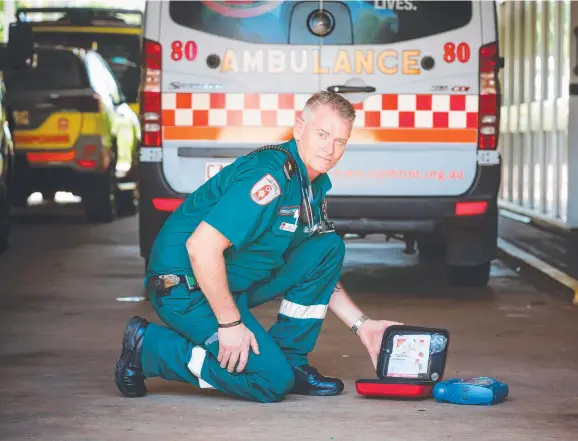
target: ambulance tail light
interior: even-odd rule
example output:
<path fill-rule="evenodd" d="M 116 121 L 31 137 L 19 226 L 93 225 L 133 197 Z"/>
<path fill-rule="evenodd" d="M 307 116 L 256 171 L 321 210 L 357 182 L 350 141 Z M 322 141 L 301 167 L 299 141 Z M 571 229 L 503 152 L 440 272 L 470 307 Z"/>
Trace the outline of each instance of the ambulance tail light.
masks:
<path fill-rule="evenodd" d="M 481 46 L 479 54 L 479 85 L 480 89 L 478 123 L 478 149 L 483 150 L 496 150 L 499 132 L 499 93 L 498 72 L 499 66 L 498 47 L 496 42 Z"/>
<path fill-rule="evenodd" d="M 455 206 L 455 216 L 472 216 L 484 214 L 486 212 L 488 205 L 488 201 L 467 201 L 463 202 L 457 202 Z"/>
<path fill-rule="evenodd" d="M 141 98 L 141 120 L 143 128 L 143 147 L 162 147 L 161 135 L 162 123 L 161 117 L 162 113 L 161 98 L 161 72 L 162 48 L 160 43 L 145 39 L 143 48 L 144 58 L 144 79 L 143 92 Z"/>

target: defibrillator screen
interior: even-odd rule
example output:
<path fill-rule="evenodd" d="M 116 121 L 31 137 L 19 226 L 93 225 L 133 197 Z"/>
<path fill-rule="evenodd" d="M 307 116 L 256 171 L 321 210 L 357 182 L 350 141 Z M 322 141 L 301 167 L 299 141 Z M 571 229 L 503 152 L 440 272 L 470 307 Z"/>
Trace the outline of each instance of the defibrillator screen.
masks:
<path fill-rule="evenodd" d="M 395 335 L 393 339 L 393 344 L 387 368 L 387 375 L 397 377 L 422 378 L 427 378 L 429 364 L 431 335 L 425 334 L 419 335 Z"/>
<path fill-rule="evenodd" d="M 445 365 L 449 336 L 446 331 L 426 328 L 414 328 L 403 326 L 388 330 L 384 336 L 377 373 L 378 377 L 403 380 L 430 381 L 434 382 L 441 378 Z"/>

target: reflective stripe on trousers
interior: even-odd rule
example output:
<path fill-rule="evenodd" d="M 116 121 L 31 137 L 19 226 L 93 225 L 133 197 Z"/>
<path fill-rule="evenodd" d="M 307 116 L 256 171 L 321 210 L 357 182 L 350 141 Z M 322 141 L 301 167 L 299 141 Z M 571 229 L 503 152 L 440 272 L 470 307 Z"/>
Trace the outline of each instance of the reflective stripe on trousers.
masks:
<path fill-rule="evenodd" d="M 175 287 L 158 305 L 153 296 L 151 303 L 158 315 L 169 327 L 151 323 L 144 337 L 142 361 L 144 374 L 146 378 L 159 377 L 169 380 L 185 381 L 202 388 L 213 388 L 228 394 L 260 402 L 273 402 L 281 400 L 291 389 L 294 381 L 291 366 L 307 363 L 307 354 L 313 350 L 325 317 L 329 300 L 341 272 L 345 251 L 343 240 L 335 232 L 311 237 L 287 255 L 287 263 L 276 272 L 267 283 L 248 293 L 242 295 L 236 300 L 244 325 L 255 334 L 259 345 L 260 355 L 255 355 L 251 349 L 245 371 L 230 373 L 221 367 L 217 359 L 219 348 L 218 340 L 206 343 L 217 331 L 217 324 L 213 313 L 203 294 L 198 291 L 188 294 L 184 286 Z M 267 333 L 249 309 L 277 296 L 283 296 L 276 322 Z"/>

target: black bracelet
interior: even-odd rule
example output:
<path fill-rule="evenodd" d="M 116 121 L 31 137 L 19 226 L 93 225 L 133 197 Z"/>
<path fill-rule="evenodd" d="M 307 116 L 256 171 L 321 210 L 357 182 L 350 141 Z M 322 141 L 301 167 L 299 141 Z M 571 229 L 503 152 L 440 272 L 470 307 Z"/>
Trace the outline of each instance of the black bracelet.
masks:
<path fill-rule="evenodd" d="M 228 328 L 236 326 L 243 323 L 242 322 L 241 318 L 240 320 L 233 322 L 224 324 L 218 323 L 218 327 L 221 328 Z"/>

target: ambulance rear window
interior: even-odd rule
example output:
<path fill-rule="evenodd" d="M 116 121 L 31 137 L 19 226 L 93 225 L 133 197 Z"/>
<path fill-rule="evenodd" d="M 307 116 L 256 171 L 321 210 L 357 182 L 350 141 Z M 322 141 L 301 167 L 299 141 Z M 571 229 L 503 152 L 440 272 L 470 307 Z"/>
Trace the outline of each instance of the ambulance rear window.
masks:
<path fill-rule="evenodd" d="M 301 44 L 319 45 L 346 44 L 358 45 L 369 44 L 388 44 L 422 38 L 459 28 L 468 24 L 472 17 L 472 1 L 421 1 L 399 0 L 349 1 L 345 2 L 321 1 L 297 2 L 286 0 L 284 1 L 170 1 L 169 6 L 170 16 L 175 23 L 196 30 L 226 38 L 253 43 L 270 44 L 287 44 L 291 41 L 297 41 Z M 334 23 L 334 29 L 326 38 L 320 38 L 307 30 L 307 20 L 301 20 L 303 7 L 312 11 L 319 9 L 321 3 L 325 11 L 329 12 Z M 304 38 L 304 33 L 309 35 Z"/>

